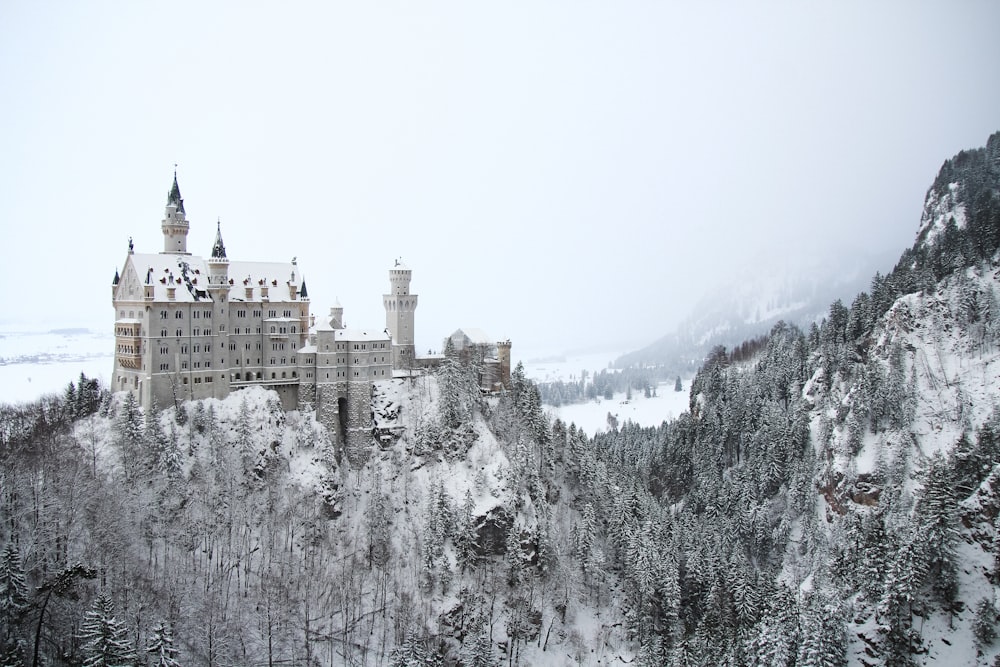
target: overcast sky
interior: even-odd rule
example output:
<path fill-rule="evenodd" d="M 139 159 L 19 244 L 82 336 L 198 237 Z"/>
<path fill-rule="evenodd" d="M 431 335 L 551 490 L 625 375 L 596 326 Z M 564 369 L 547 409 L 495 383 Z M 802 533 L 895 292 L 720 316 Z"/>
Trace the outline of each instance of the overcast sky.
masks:
<path fill-rule="evenodd" d="M 340 297 L 349 326 L 383 328 L 389 265 L 400 255 L 413 271 L 418 347 L 431 348 L 457 327 L 477 327 L 514 341 L 515 351 L 564 350 L 602 343 L 639 346 L 666 333 L 707 289 L 723 283 L 749 262 L 770 262 L 789 255 L 901 250 L 913 242 L 924 195 L 943 160 L 964 148 L 980 147 L 1000 125 L 999 2 L 526 2 L 66 3 L 0 1 L 0 199 L 3 203 L 3 320 L 112 328 L 111 279 L 125 259 L 129 235 L 141 253 L 162 250 L 160 223 L 175 164 L 190 223 L 189 251 L 209 254 L 218 217 L 230 259 L 300 261 L 316 314 Z"/>

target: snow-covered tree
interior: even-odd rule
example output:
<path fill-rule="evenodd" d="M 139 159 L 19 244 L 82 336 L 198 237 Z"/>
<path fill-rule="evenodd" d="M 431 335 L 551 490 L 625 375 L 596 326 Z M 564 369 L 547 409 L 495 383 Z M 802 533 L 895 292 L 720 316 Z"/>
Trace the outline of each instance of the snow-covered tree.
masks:
<path fill-rule="evenodd" d="M 151 663 L 153 667 L 181 667 L 181 663 L 175 659 L 179 651 L 174 645 L 173 635 L 165 622 L 161 621 L 153 630 L 153 635 L 149 641 L 146 652 L 150 655 Z"/>
<path fill-rule="evenodd" d="M 109 594 L 101 592 L 96 599 L 92 607 L 86 614 L 78 636 L 81 641 L 85 667 L 130 667 L 136 658 L 135 652 L 129 643 L 127 629 L 124 623 L 120 622 L 114 615 L 114 604 Z"/>

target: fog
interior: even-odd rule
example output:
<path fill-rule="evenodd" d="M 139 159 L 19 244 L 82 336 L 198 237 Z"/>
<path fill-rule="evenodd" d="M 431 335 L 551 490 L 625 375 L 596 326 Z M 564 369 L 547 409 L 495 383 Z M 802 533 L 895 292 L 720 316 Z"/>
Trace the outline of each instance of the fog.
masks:
<path fill-rule="evenodd" d="M 111 328 L 111 280 L 126 258 L 129 236 L 140 253 L 162 250 L 160 223 L 175 164 L 191 227 L 188 250 L 208 255 L 218 219 L 231 259 L 287 261 L 297 256 L 317 315 L 339 297 L 349 326 L 383 328 L 387 270 L 398 256 L 413 270 L 418 349 L 436 348 L 457 327 L 479 327 L 525 351 L 640 346 L 668 332 L 706 292 L 753 268 L 796 257 L 899 251 L 913 242 L 925 193 L 944 159 L 981 144 L 1000 127 L 1000 3 L 990 2 L 924 3 L 403 2 L 369 3 L 60 3 L 0 4 L 0 192 L 4 206 L 3 321 Z"/>

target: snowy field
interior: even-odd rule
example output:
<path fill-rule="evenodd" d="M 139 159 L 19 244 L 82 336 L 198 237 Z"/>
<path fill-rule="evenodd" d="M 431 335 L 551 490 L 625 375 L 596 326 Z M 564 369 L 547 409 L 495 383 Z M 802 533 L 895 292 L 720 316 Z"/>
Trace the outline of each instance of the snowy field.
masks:
<path fill-rule="evenodd" d="M 624 393 L 618 394 L 611 400 L 600 399 L 593 401 L 556 407 L 546 406 L 547 412 L 568 424 L 573 423 L 590 435 L 607 429 L 609 412 L 621 423 L 631 421 L 643 426 L 655 426 L 675 418 L 688 408 L 690 378 L 683 378 L 683 391 L 675 392 L 673 382 L 658 384 L 656 397 L 645 398 L 641 392 L 633 392 L 633 399 L 626 402 Z M 622 350 L 531 357 L 523 362 L 526 376 L 536 382 L 577 381 L 584 369 L 591 374 L 609 367 L 610 362 L 622 355 Z"/>
<path fill-rule="evenodd" d="M 87 329 L 57 330 L 34 330 L 27 328 L 1 328 L 0 333 L 0 403 L 19 403 L 33 400 L 46 393 L 61 392 L 69 382 L 78 379 L 81 372 L 106 383 L 112 368 L 114 340 L 110 332 L 96 333 Z"/>

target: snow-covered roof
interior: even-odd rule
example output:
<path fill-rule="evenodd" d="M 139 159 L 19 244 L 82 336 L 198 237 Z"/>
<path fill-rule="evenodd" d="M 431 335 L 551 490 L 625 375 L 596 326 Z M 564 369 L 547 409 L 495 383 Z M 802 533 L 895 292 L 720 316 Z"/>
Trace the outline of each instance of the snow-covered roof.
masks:
<path fill-rule="evenodd" d="M 297 354 L 312 354 L 317 353 L 317 346 L 309 344 L 297 350 Z"/>
<path fill-rule="evenodd" d="M 189 302 L 210 300 L 208 289 L 209 274 L 206 260 L 199 256 L 162 253 L 133 253 L 128 256 L 123 274 L 133 271 L 140 285 L 152 285 L 154 289 L 153 299 L 157 301 L 168 301 L 167 287 L 174 287 L 174 302 Z M 231 283 L 228 296 L 230 301 L 261 301 L 263 288 L 268 288 L 268 300 L 273 301 L 291 301 L 291 286 L 297 286 L 301 276 L 296 265 L 289 262 L 260 262 L 230 261 L 228 272 Z M 251 295 L 247 296 L 247 288 L 251 288 Z"/>
<path fill-rule="evenodd" d="M 335 340 L 340 341 L 355 341 L 359 342 L 374 341 L 389 341 L 391 336 L 383 330 L 375 331 L 371 331 L 356 329 L 340 329 L 335 331 Z"/>

